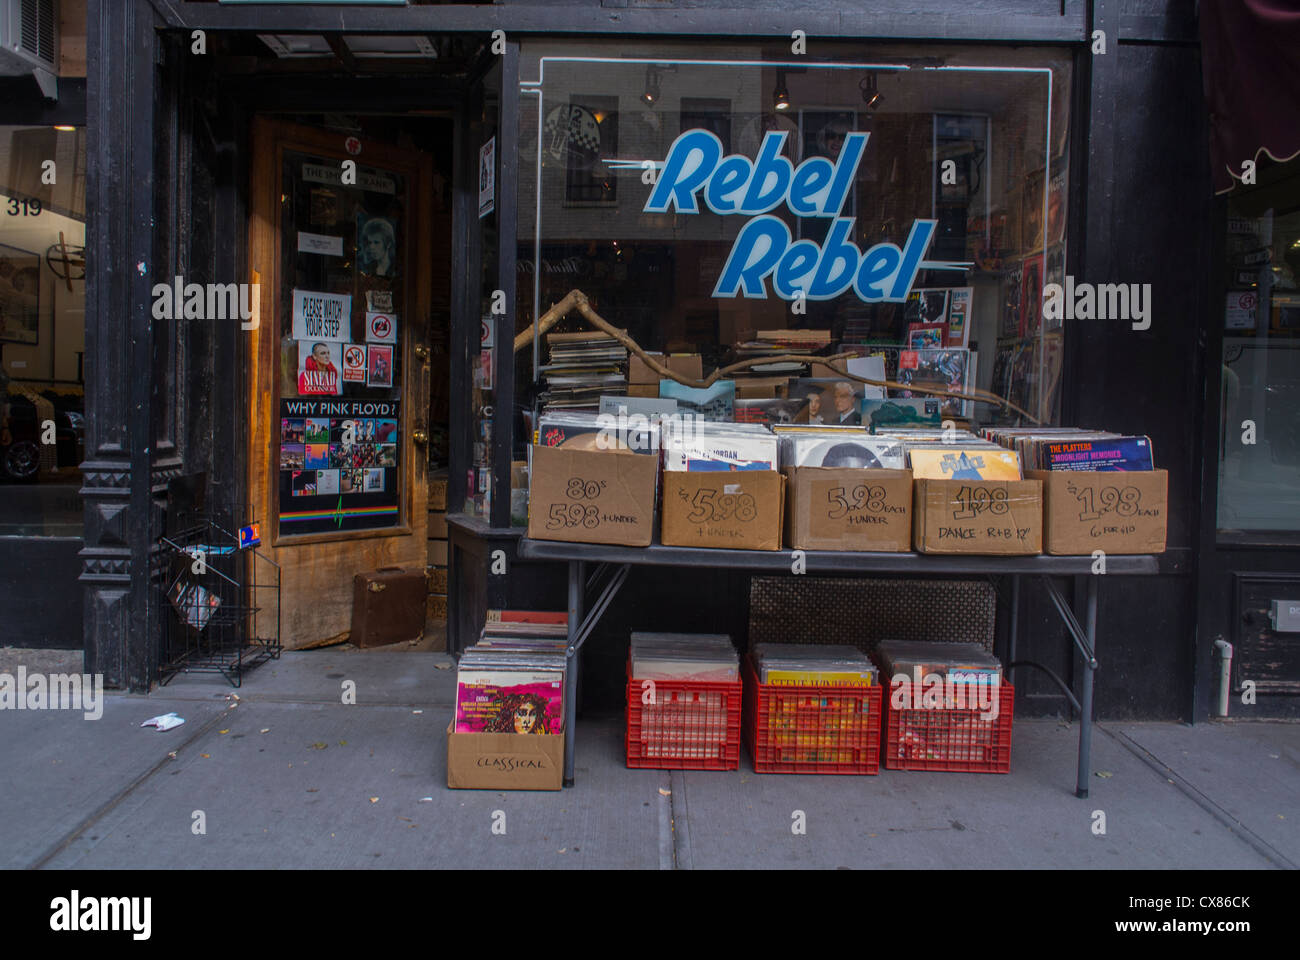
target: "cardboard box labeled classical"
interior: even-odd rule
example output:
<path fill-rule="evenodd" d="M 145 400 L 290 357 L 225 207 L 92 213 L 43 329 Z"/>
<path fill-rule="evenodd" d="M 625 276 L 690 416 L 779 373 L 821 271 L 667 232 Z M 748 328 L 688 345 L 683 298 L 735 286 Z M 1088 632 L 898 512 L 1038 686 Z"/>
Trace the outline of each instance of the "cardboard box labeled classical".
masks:
<path fill-rule="evenodd" d="M 596 451 L 534 446 L 530 485 L 528 537 L 538 539 L 638 546 L 648 546 L 652 538 L 658 456 L 623 451 Z"/>
<path fill-rule="evenodd" d="M 456 733 L 454 720 L 447 729 L 447 781 L 449 789 L 558 790 L 562 787 L 565 736 L 561 735 L 530 735 L 514 733 Z"/>
<path fill-rule="evenodd" d="M 1164 470 L 1146 471 L 1032 471 L 1027 475 L 1043 483 L 1044 507 L 1044 548 L 1047 553 L 1057 555 L 1090 555 L 1098 549 L 1108 554 L 1160 554 L 1166 549 L 1168 472 Z"/>
<path fill-rule="evenodd" d="M 877 552 L 905 552 L 911 549 L 912 529 L 912 475 L 910 470 L 795 467 L 787 471 L 787 503 L 786 516 L 787 546 L 796 549 Z"/>
<path fill-rule="evenodd" d="M 781 550 L 785 479 L 779 472 L 760 470 L 737 471 L 663 472 L 662 541 L 664 545 L 759 550 Z"/>
<path fill-rule="evenodd" d="M 1037 480 L 991 481 L 916 479 L 914 483 L 913 532 L 914 550 L 930 554 L 1032 555 L 1041 553 L 1043 520 L 1042 482 Z"/>

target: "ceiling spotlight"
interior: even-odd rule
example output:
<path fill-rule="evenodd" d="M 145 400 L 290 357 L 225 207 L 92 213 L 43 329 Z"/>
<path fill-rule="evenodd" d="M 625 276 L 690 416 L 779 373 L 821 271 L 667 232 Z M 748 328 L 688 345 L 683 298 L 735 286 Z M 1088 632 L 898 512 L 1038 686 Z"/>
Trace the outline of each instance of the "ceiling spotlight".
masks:
<path fill-rule="evenodd" d="M 778 71 L 776 85 L 773 95 L 773 109 L 777 111 L 784 111 L 789 109 L 791 104 L 784 71 Z"/>
<path fill-rule="evenodd" d="M 873 72 L 864 76 L 859 84 L 863 100 L 869 110 L 876 110 L 883 99 L 879 91 L 877 74 Z"/>
<path fill-rule="evenodd" d="M 661 95 L 660 76 L 659 72 L 652 68 L 647 68 L 645 88 L 640 99 L 648 106 L 654 106 L 659 100 Z"/>

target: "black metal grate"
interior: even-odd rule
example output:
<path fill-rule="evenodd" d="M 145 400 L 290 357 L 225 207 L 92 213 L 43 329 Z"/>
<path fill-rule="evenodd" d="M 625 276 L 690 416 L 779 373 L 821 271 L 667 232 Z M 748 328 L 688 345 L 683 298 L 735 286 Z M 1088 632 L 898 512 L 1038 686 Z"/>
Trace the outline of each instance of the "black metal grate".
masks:
<path fill-rule="evenodd" d="M 849 644 L 871 654 L 881 640 L 975 642 L 992 651 L 996 613 L 996 594 L 993 585 L 985 581 L 795 577 L 756 577 L 751 580 L 749 633 L 750 645 L 760 642 Z"/>

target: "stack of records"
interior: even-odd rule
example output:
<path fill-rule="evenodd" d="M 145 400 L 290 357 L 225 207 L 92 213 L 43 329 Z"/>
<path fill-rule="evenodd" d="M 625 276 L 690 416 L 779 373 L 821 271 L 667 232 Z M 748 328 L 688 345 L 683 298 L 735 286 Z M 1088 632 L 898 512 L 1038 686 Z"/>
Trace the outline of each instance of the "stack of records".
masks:
<path fill-rule="evenodd" d="M 1151 440 L 1146 436 L 1127 436 L 1110 432 L 1069 428 L 1036 427 L 1032 428 L 988 428 L 981 432 L 990 440 L 1018 452 L 1027 470 L 1102 471 L 1151 471 L 1154 467 Z"/>
<path fill-rule="evenodd" d="M 658 633 L 638 632 L 631 635 L 630 654 L 633 680 L 682 681 L 728 683 L 736 681 L 738 676 L 738 657 L 729 637 L 725 635 Z"/>
<path fill-rule="evenodd" d="M 904 447 L 914 479 L 961 480 L 1002 480 L 1015 481 L 1023 478 L 1018 454 L 964 430 L 900 429 L 875 432 L 874 437 L 897 440 Z"/>
<path fill-rule="evenodd" d="M 601 394 L 622 394 L 626 392 L 626 371 L 627 349 L 611 335 L 598 330 L 571 333 L 554 333 L 545 335 L 549 352 L 549 362 L 540 368 L 547 387 L 538 397 L 544 410 L 596 410 Z"/>
<path fill-rule="evenodd" d="M 463 652 L 458 665 L 455 732 L 459 733 L 511 733 L 535 735 L 558 735 L 564 732 L 564 685 L 566 664 L 567 618 L 564 613 L 521 611 L 495 611 L 497 618 L 492 620 L 490 610 L 480 641 Z"/>
<path fill-rule="evenodd" d="M 664 471 L 679 472 L 760 470 L 777 470 L 778 438 L 763 424 L 718 423 L 699 420 L 684 420 L 680 422 L 668 421 L 674 425 L 664 433 Z"/>
<path fill-rule="evenodd" d="M 647 758 L 717 760 L 724 756 L 729 738 L 735 695 L 713 690 L 696 691 L 681 696 L 665 691 L 646 697 L 643 692 L 639 710 L 640 725 L 639 735 L 641 755 Z M 657 682 L 736 683 L 738 678 L 738 657 L 729 637 L 724 635 L 632 633 L 630 659 L 634 683 Z"/>
<path fill-rule="evenodd" d="M 904 677 L 910 682 L 921 684 L 927 676 L 937 675 L 947 684 L 998 686 L 1002 676 L 1002 667 L 999 661 L 979 644 L 939 642 L 886 640 L 881 642 L 877 650 L 878 661 L 883 675 L 888 678 Z"/>
<path fill-rule="evenodd" d="M 736 361 L 790 354 L 813 354 L 823 350 L 831 344 L 831 334 L 829 330 L 783 330 L 746 331 L 741 334 L 741 341 L 733 347 L 733 356 Z M 777 374 L 798 373 L 807 368 L 807 363 L 789 361 L 768 365 L 760 365 L 752 368 L 752 372 Z"/>
<path fill-rule="evenodd" d="M 815 686 L 836 685 L 865 687 L 877 684 L 877 670 L 865 654 L 851 646 L 830 644 L 800 644 L 760 643 L 754 647 L 754 664 L 760 683 L 779 685 L 808 685 Z"/>
<path fill-rule="evenodd" d="M 877 469 L 905 469 L 906 461 L 903 445 L 895 439 L 867 435 L 860 427 L 832 428 L 821 427 L 817 430 L 777 428 L 780 446 L 779 459 L 782 469 L 793 467 L 823 467 Z"/>
<path fill-rule="evenodd" d="M 537 444 L 541 446 L 591 451 L 618 451 L 657 455 L 660 448 L 660 426 L 657 420 L 600 415 L 593 412 L 546 412 L 538 418 Z"/>

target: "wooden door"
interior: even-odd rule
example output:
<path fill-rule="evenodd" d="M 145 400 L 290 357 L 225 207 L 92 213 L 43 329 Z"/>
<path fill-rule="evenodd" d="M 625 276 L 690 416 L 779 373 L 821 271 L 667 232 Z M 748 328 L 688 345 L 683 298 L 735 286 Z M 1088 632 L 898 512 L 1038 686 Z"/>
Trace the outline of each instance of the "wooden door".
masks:
<path fill-rule="evenodd" d="M 259 116 L 254 123 L 251 144 L 249 250 L 250 281 L 260 285 L 255 329 L 248 331 L 249 496 L 265 548 L 281 567 L 280 619 L 282 643 L 292 650 L 346 638 L 350 631 L 354 574 L 388 566 L 423 571 L 426 564 L 428 356 L 431 159 L 422 153 Z"/>

